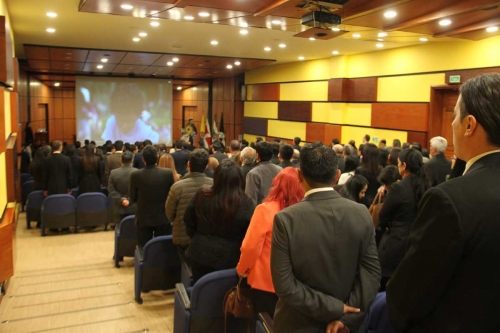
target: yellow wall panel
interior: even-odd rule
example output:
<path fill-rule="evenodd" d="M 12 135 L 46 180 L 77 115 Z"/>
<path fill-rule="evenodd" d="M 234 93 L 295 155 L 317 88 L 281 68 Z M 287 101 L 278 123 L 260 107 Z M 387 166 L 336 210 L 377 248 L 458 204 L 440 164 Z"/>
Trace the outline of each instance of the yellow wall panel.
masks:
<path fill-rule="evenodd" d="M 345 78 L 348 73 L 348 67 L 349 57 L 347 56 L 336 56 L 331 58 L 330 67 L 330 78 Z"/>
<path fill-rule="evenodd" d="M 316 122 L 338 124 L 342 124 L 345 110 L 347 108 L 346 103 L 312 103 L 312 122 Z"/>
<path fill-rule="evenodd" d="M 440 74 L 415 75 L 407 76 L 386 77 L 378 79 L 377 101 L 382 102 L 430 102 L 430 97 L 431 85 L 445 84 L 445 73 Z"/>
<path fill-rule="evenodd" d="M 244 116 L 247 117 L 263 118 L 274 119 L 278 119 L 278 102 L 244 102 Z"/>
<path fill-rule="evenodd" d="M 311 82 L 289 83 L 285 83 L 280 85 L 280 101 L 328 101 L 328 81 L 319 81 L 317 82 Z"/>
<path fill-rule="evenodd" d="M 253 87 L 252 85 L 248 85 L 247 87 L 246 85 L 246 100 L 250 101 L 253 100 Z"/>
<path fill-rule="evenodd" d="M 258 135 L 248 134 L 243 134 L 243 138 L 249 142 L 249 146 L 251 142 L 255 142 L 257 137 L 259 137 Z M 262 136 L 261 137 L 264 139 Z"/>
<path fill-rule="evenodd" d="M 342 126 L 342 143 L 347 143 L 351 140 L 355 141 L 357 146 L 362 143 L 362 139 L 364 135 L 369 134 L 373 141 L 373 138 L 377 138 L 379 142 L 382 138 L 386 140 L 389 147 L 394 139 L 398 139 L 402 142 L 407 142 L 407 132 L 403 131 L 386 130 L 382 129 L 365 128 L 349 126 Z"/>
<path fill-rule="evenodd" d="M 262 67 L 245 73 L 245 84 L 269 83 L 301 81 L 322 80 L 328 80 L 330 77 L 330 73 L 331 59 L 329 58 L 316 60 L 289 63 L 267 66 Z"/>
<path fill-rule="evenodd" d="M 346 124 L 364 126 L 371 126 L 371 104 L 357 103 L 349 103 L 344 111 L 344 115 L 342 124 Z"/>
<path fill-rule="evenodd" d="M 306 123 L 300 122 L 295 122 L 272 120 L 268 120 L 268 136 L 273 137 L 292 139 L 297 136 L 302 138 L 306 138 Z"/>
<path fill-rule="evenodd" d="M 2 216 L 7 203 L 7 189 L 6 178 L 7 180 L 6 173 L 6 154 L 1 152 L 0 157 L 0 209 L 0 219 Z"/>
<path fill-rule="evenodd" d="M 10 97 L 10 93 L 6 91 L 4 91 L 4 107 L 5 115 L 4 119 L 5 123 L 5 139 L 7 139 L 10 135 L 12 131 L 11 124 L 11 112 Z"/>

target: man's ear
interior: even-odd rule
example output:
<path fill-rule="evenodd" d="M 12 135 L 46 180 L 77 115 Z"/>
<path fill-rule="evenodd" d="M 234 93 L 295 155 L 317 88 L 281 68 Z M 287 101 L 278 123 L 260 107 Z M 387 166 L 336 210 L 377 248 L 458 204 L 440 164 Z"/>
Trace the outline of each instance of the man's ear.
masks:
<path fill-rule="evenodd" d="M 467 129 L 465 133 L 465 136 L 471 136 L 474 132 L 477 127 L 477 121 L 474 116 L 470 115 L 466 117 L 467 127 Z"/>
<path fill-rule="evenodd" d="M 337 169 L 334 181 L 334 184 L 337 184 L 339 179 L 341 175 L 341 170 L 339 169 Z"/>
<path fill-rule="evenodd" d="M 297 168 L 297 173 L 300 184 L 301 183 L 305 182 L 305 180 L 303 176 L 302 172 L 300 168 Z"/>

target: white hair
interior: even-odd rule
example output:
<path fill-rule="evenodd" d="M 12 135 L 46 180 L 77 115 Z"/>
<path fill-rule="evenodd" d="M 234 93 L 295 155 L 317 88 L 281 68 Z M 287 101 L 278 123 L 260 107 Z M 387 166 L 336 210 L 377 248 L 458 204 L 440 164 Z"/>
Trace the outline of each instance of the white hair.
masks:
<path fill-rule="evenodd" d="M 299 160 L 300 156 L 300 151 L 296 149 L 294 149 L 294 153 L 292 159 L 297 160 Z"/>
<path fill-rule="evenodd" d="M 443 153 L 445 152 L 448 145 L 448 144 L 447 140 L 444 137 L 439 136 L 431 138 L 430 143 L 430 147 L 436 149 L 438 153 Z"/>
<path fill-rule="evenodd" d="M 240 158 L 244 164 L 251 164 L 255 162 L 256 153 L 255 149 L 254 149 L 250 147 L 245 147 L 241 152 L 240 154 Z"/>

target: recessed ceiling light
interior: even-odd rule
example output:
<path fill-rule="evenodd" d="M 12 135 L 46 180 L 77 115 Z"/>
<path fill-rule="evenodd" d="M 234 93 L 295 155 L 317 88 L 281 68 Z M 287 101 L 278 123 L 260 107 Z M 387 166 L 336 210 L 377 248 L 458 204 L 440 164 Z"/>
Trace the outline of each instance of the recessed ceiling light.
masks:
<path fill-rule="evenodd" d="M 171 60 L 174 62 L 178 62 L 180 60 L 176 57 L 175 57 Z"/>
<path fill-rule="evenodd" d="M 128 4 L 123 4 L 122 3 L 121 8 L 125 10 L 129 10 L 133 9 L 133 6 Z"/>
<path fill-rule="evenodd" d="M 154 27 L 157 27 L 161 24 L 159 22 L 155 21 L 151 22 L 150 25 Z"/>
<path fill-rule="evenodd" d="M 286 44 L 282 43 L 278 45 L 280 46 L 278 47 L 282 48 L 286 48 Z"/>
<path fill-rule="evenodd" d="M 360 34 L 356 33 L 351 36 L 354 38 L 359 38 L 362 36 Z"/>
<path fill-rule="evenodd" d="M 389 18 L 393 18 L 397 16 L 397 13 L 396 12 L 391 10 L 392 11 L 388 11 L 384 13 L 384 17 Z"/>
<path fill-rule="evenodd" d="M 61 83 L 58 82 L 54 83 L 55 88 L 56 87 L 59 87 L 61 85 L 59 84 Z"/>
<path fill-rule="evenodd" d="M 299 56 L 298 59 L 302 61 L 302 60 L 306 59 L 302 56 Z"/>
<path fill-rule="evenodd" d="M 378 38 L 377 41 L 382 42 L 383 42 L 383 39 L 382 38 Z"/>
<path fill-rule="evenodd" d="M 244 29 L 241 29 L 240 32 L 240 34 L 245 35 L 249 34 L 248 33 L 248 30 Z"/>
<path fill-rule="evenodd" d="M 310 37 L 309 40 L 314 41 L 316 39 L 314 37 Z"/>
<path fill-rule="evenodd" d="M 109 61 L 108 60 L 107 58 L 103 58 L 102 57 L 101 62 L 105 63 Z"/>
<path fill-rule="evenodd" d="M 178 85 L 177 90 L 182 90 L 182 88 L 183 87 L 179 86 Z"/>
<path fill-rule="evenodd" d="M 227 65 L 226 68 L 231 69 L 234 67 L 231 65 Z"/>
<path fill-rule="evenodd" d="M 332 54 L 337 55 L 339 54 L 339 51 L 336 50 L 332 52 Z"/>
<path fill-rule="evenodd" d="M 384 47 L 384 44 L 380 43 L 378 43 L 377 42 L 376 47 L 380 48 Z"/>
<path fill-rule="evenodd" d="M 200 12 L 198 15 L 201 17 L 208 17 L 211 15 L 207 12 Z"/>
<path fill-rule="evenodd" d="M 167 63 L 168 66 L 173 66 L 174 63 L 170 61 L 168 62 Z"/>
<path fill-rule="evenodd" d="M 197 89 L 197 87 L 193 87 L 193 90 L 196 91 Z"/>
<path fill-rule="evenodd" d="M 157 17 L 150 17 L 151 20 L 159 20 L 159 18 Z"/>
<path fill-rule="evenodd" d="M 148 34 L 144 32 L 140 32 L 138 35 L 141 37 L 146 37 L 147 35 Z"/>
<path fill-rule="evenodd" d="M 101 65 L 98 65 L 96 67 L 99 69 L 101 69 L 105 66 Z"/>
<path fill-rule="evenodd" d="M 218 45 L 218 41 L 214 40 L 213 39 L 210 43 L 213 45 Z"/>
<path fill-rule="evenodd" d="M 452 23 L 451 20 L 447 19 L 442 19 L 444 20 L 439 21 L 439 25 L 443 26 L 447 26 L 451 24 Z"/>
<path fill-rule="evenodd" d="M 46 31 L 50 33 L 54 33 L 56 30 L 57 29 L 51 28 L 47 28 Z"/>
<path fill-rule="evenodd" d="M 428 38 L 423 37 L 422 36 L 419 40 L 423 42 L 424 42 L 428 41 Z"/>
<path fill-rule="evenodd" d="M 217 21 L 215 21 L 211 23 L 215 24 L 218 24 L 220 22 Z"/>
<path fill-rule="evenodd" d="M 385 32 L 380 32 L 379 34 L 378 32 L 378 37 L 386 37 L 387 35 L 387 33 Z"/>
<path fill-rule="evenodd" d="M 282 22 L 279 20 L 273 20 L 270 22 L 274 25 L 280 25 Z"/>
<path fill-rule="evenodd" d="M 234 64 L 237 66 L 239 66 L 241 63 L 238 61 L 237 60 Z"/>
<path fill-rule="evenodd" d="M 188 20 L 192 20 L 195 18 L 192 16 L 188 15 L 183 17 L 185 18 L 183 19 Z"/>
<path fill-rule="evenodd" d="M 496 26 L 491 26 L 493 27 L 489 27 L 485 30 L 488 32 L 494 32 L 498 31 L 499 28 Z"/>
<path fill-rule="evenodd" d="M 334 27 L 330 30 L 337 32 L 341 30 L 339 27 Z"/>
<path fill-rule="evenodd" d="M 244 27 L 244 28 L 248 27 L 248 23 L 244 22 L 243 22 L 239 24 L 240 27 Z"/>
<path fill-rule="evenodd" d="M 140 38 L 136 37 L 132 39 L 134 42 L 139 42 L 140 40 Z"/>
<path fill-rule="evenodd" d="M 271 49 L 270 47 L 265 47 L 264 50 L 268 52 L 272 50 Z"/>
<path fill-rule="evenodd" d="M 53 18 L 57 17 L 57 13 L 53 12 L 48 12 L 45 14 L 49 17 Z"/>

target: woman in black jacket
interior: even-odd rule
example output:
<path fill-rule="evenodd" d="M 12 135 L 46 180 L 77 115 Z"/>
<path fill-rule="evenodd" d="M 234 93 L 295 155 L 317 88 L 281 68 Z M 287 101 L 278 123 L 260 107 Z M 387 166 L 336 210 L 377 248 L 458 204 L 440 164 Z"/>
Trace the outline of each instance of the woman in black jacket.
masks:
<path fill-rule="evenodd" d="M 95 155 L 95 146 L 92 144 L 90 144 L 85 147 L 85 154 L 81 160 L 79 174 L 79 187 L 78 196 L 84 193 L 93 192 L 101 192 L 101 185 L 104 173 L 103 164 L 102 160 L 99 157 Z"/>
<path fill-rule="evenodd" d="M 376 195 L 380 185 L 377 179 L 382 169 L 379 163 L 380 163 L 379 150 L 377 146 L 371 143 L 366 143 L 363 148 L 363 157 L 361 162 L 361 166 L 356 169 L 355 174 L 357 175 L 359 174 L 365 177 L 368 181 L 368 187 L 365 198 L 364 203 L 369 207 L 373 201 Z"/>
<path fill-rule="evenodd" d="M 424 194 L 431 185 L 427 177 L 426 167 L 421 154 L 417 149 L 404 149 L 399 153 L 398 163 L 399 173 L 404 178 L 400 181 L 391 184 L 390 189 L 384 199 L 383 205 L 379 215 L 379 226 L 382 230 L 383 234 L 378 250 L 380 263 L 382 270 L 381 291 L 385 290 L 386 284 L 395 271 L 405 254 L 407 242 L 411 229 L 416 218 L 418 205 Z"/>
<path fill-rule="evenodd" d="M 77 151 L 75 146 L 73 145 L 69 145 L 66 147 L 65 154 L 70 158 L 71 164 L 71 185 L 70 183 L 71 188 L 75 188 L 78 187 L 79 181 L 79 171 L 81 163 L 81 157 L 77 155 Z"/>
<path fill-rule="evenodd" d="M 42 177 L 45 167 L 46 160 L 51 150 L 49 146 L 44 146 L 37 149 L 35 153 L 35 157 L 29 167 L 29 173 L 33 176 L 34 184 L 33 190 L 35 191 L 40 190 L 44 190 L 44 186 L 42 182 Z"/>
<path fill-rule="evenodd" d="M 255 208 L 252 199 L 245 194 L 244 189 L 245 183 L 238 165 L 232 159 L 224 159 L 215 170 L 213 186 L 200 188 L 185 209 L 184 219 L 187 234 L 191 239 L 191 244 L 185 252 L 191 264 L 194 282 L 210 272 L 236 267 L 240 256 L 240 248 Z"/>

